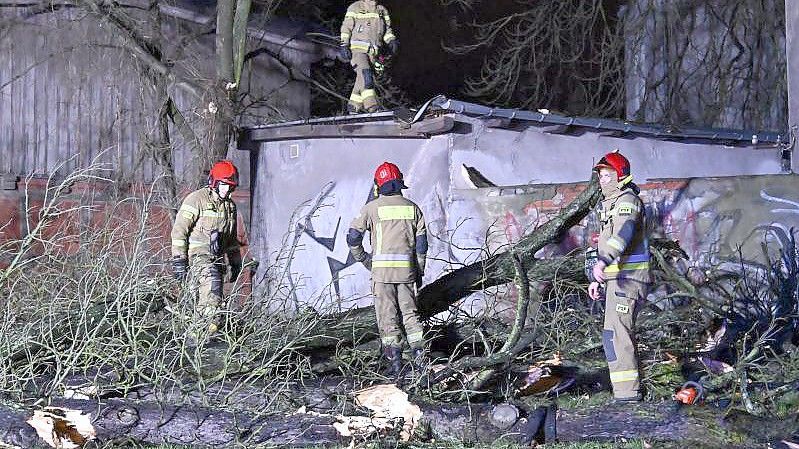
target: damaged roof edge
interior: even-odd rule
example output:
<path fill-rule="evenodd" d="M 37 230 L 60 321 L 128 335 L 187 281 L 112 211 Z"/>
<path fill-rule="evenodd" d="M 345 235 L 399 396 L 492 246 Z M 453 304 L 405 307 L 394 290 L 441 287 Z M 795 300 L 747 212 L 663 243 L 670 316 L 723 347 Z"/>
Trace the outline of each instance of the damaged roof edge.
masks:
<path fill-rule="evenodd" d="M 576 117 L 512 109 L 493 108 L 443 97 L 440 101 L 434 102 L 434 105 L 453 112 L 471 116 L 486 117 L 494 117 L 550 124 L 589 128 L 601 131 L 618 131 L 625 134 L 647 135 L 655 138 L 684 139 L 697 139 L 772 143 L 776 144 L 785 143 L 785 137 L 784 133 L 712 128 L 685 128 L 648 124 L 636 124 L 619 120 Z"/>
<path fill-rule="evenodd" d="M 253 142 L 300 139 L 304 138 L 373 137 L 423 138 L 450 131 L 453 126 L 419 125 L 441 117 L 430 117 L 430 112 L 441 112 L 461 115 L 478 119 L 496 118 L 542 125 L 553 125 L 593 132 L 613 132 L 625 136 L 638 136 L 669 140 L 696 140 L 758 144 L 785 145 L 789 143 L 784 133 L 712 128 L 683 128 L 649 124 L 639 124 L 618 120 L 567 116 L 542 112 L 513 109 L 495 108 L 448 98 L 444 96 L 437 96 L 427 102 L 411 117 L 396 111 L 299 120 L 246 128 L 240 137 L 241 149 L 250 149 Z M 409 131 L 422 129 L 426 130 L 417 132 Z"/>

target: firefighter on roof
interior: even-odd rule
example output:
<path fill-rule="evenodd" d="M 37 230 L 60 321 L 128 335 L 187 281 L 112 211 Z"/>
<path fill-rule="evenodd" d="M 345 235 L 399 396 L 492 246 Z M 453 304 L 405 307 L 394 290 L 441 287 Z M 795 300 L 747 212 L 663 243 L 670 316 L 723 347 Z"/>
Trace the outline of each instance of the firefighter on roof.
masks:
<path fill-rule="evenodd" d="M 372 112 L 377 111 L 379 107 L 375 89 L 375 72 L 374 67 L 381 49 L 386 47 L 392 55 L 398 51 L 398 41 L 391 28 L 391 20 L 387 9 L 375 0 L 359 0 L 350 5 L 343 20 L 340 33 L 341 55 L 345 60 L 349 60 L 356 74 L 356 79 L 348 104 L 349 113 Z"/>

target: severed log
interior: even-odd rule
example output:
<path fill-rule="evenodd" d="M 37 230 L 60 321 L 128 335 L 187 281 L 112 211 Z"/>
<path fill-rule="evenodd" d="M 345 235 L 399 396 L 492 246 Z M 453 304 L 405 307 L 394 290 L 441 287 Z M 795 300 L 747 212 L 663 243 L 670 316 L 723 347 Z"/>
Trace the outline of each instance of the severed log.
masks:
<path fill-rule="evenodd" d="M 376 434 L 374 427 L 354 436 L 358 441 L 379 438 L 402 438 L 402 432 L 413 441 L 457 442 L 462 444 L 495 443 L 530 445 L 558 440 L 564 442 L 615 441 L 622 439 L 645 439 L 651 442 L 678 442 L 684 447 L 720 446 L 734 438 L 745 448 L 770 442 L 795 439 L 799 414 L 780 419 L 758 417 L 739 411 L 730 412 L 712 407 L 682 407 L 668 403 L 604 404 L 557 410 L 553 407 L 528 408 L 520 403 L 458 405 L 410 399 L 408 404 L 416 410 L 417 419 L 412 425 L 408 419 L 396 421 L 396 427 L 384 426 Z M 66 442 L 84 442 L 88 437 L 100 445 L 122 441 L 144 444 L 172 444 L 221 447 L 251 447 L 257 445 L 305 447 L 347 443 L 350 438 L 342 436 L 341 418 L 329 414 L 307 413 L 258 415 L 226 410 L 117 399 L 102 401 L 55 399 L 48 408 L 29 409 L 0 404 L 0 444 L 22 447 L 71 447 Z M 74 422 L 63 417 L 81 415 L 84 422 L 92 426 L 89 437 L 76 433 Z M 366 423 L 379 421 L 383 415 L 373 411 L 372 418 L 364 417 Z M 43 421 L 30 423 L 33 415 Z M 32 424 L 40 428 L 38 435 L 33 429 Z"/>
<path fill-rule="evenodd" d="M 257 445 L 288 446 L 311 446 L 322 442 L 335 443 L 342 442 L 340 435 L 332 425 L 335 421 L 334 416 L 310 414 L 274 415 L 268 414 L 260 415 L 194 406 L 179 406 L 155 402 L 143 402 L 120 399 L 98 401 L 90 400 L 54 399 L 48 407 L 32 411 L 0 405 L 0 440 L 4 443 L 22 447 L 69 447 L 68 442 L 83 443 L 87 434 L 78 434 L 74 420 L 65 419 L 65 415 L 82 415 L 91 427 L 91 439 L 104 443 L 124 440 L 151 445 L 172 444 L 208 447 L 245 447 Z M 33 430 L 33 425 L 40 429 L 38 435 Z"/>

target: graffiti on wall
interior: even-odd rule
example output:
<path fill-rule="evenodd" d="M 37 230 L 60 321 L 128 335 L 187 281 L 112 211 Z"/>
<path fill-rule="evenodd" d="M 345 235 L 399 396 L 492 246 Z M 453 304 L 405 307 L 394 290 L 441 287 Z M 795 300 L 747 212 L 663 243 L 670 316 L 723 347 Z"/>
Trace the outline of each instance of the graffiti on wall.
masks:
<path fill-rule="evenodd" d="M 774 226 L 787 230 L 799 227 L 799 186 L 794 177 L 762 176 L 758 177 L 680 180 L 647 183 L 641 186 L 651 235 L 677 240 L 695 265 L 706 266 L 737 256 L 739 248 L 744 255 L 759 256 L 764 226 Z M 523 192 L 504 195 L 493 194 L 496 188 L 473 189 L 468 195 L 448 197 L 429 192 L 417 202 L 430 219 L 431 261 L 425 278 L 429 283 L 445 271 L 505 249 L 553 217 L 583 189 L 585 185 L 558 185 L 554 186 L 532 186 Z M 295 268 L 311 280 L 307 286 L 319 291 L 329 284 L 330 294 L 340 304 L 356 297 L 357 305 L 369 304 L 369 273 L 352 259 L 345 241 L 349 221 L 362 205 L 354 198 L 365 198 L 360 185 L 338 185 L 331 181 L 322 188 L 318 196 L 308 203 L 295 224 L 295 237 L 306 250 L 297 260 Z M 592 213 L 570 231 L 559 244 L 546 248 L 541 256 L 565 253 L 585 245 L 599 228 L 596 215 Z"/>
<path fill-rule="evenodd" d="M 645 204 L 650 235 L 677 240 L 695 264 L 703 266 L 714 265 L 725 259 L 737 256 L 739 249 L 745 255 L 755 258 L 759 256 L 764 226 L 775 226 L 789 233 L 791 228 L 799 228 L 799 186 L 794 176 L 769 176 L 666 181 L 643 184 L 641 196 Z M 561 207 L 573 199 L 579 191 L 565 186 L 541 186 L 526 194 L 514 196 L 486 196 L 475 203 L 482 225 L 487 227 L 498 226 L 502 232 L 485 234 L 494 236 L 486 242 L 495 250 L 513 243 L 556 214 Z M 581 223 L 573 228 L 558 245 L 548 251 L 563 253 L 586 244 L 591 235 L 600 228 L 593 212 Z"/>

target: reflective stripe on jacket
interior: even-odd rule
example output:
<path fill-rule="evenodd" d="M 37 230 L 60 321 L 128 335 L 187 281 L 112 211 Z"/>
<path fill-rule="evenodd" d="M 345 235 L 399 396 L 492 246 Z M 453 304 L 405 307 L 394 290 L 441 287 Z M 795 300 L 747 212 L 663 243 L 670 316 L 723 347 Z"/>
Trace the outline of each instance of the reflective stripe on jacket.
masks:
<path fill-rule="evenodd" d="M 425 254 L 419 254 L 416 249 L 416 236 L 426 236 L 426 226 L 422 212 L 416 204 L 401 195 L 378 196 L 379 197 L 363 206 L 360 213 L 352 222 L 351 228 L 361 233 L 369 231 L 372 250 L 372 278 L 375 282 L 392 283 L 414 282 L 418 268 L 424 261 Z M 362 250 L 359 245 L 354 252 Z"/>
<path fill-rule="evenodd" d="M 172 256 L 185 257 L 199 255 L 220 256 L 227 254 L 231 257 L 238 257 L 239 245 L 237 238 L 237 212 L 235 203 L 229 199 L 222 199 L 206 186 L 189 194 L 184 200 L 177 214 L 171 231 L 172 247 Z M 212 237 L 214 231 L 218 231 L 217 255 L 212 247 Z"/>
<path fill-rule="evenodd" d="M 380 46 L 396 39 L 391 27 L 391 19 L 386 8 L 374 1 L 360 0 L 351 4 L 346 13 L 341 28 L 340 38 L 342 43 L 349 43 L 350 49 L 354 52 L 376 54 Z"/>
<path fill-rule="evenodd" d="M 617 194 L 603 200 L 599 208 L 599 218 L 602 225 L 598 245 L 598 255 L 607 265 L 605 272 L 607 279 L 632 279 L 644 282 L 650 282 L 650 256 L 646 229 L 644 205 L 638 196 L 631 189 L 625 189 Z"/>

